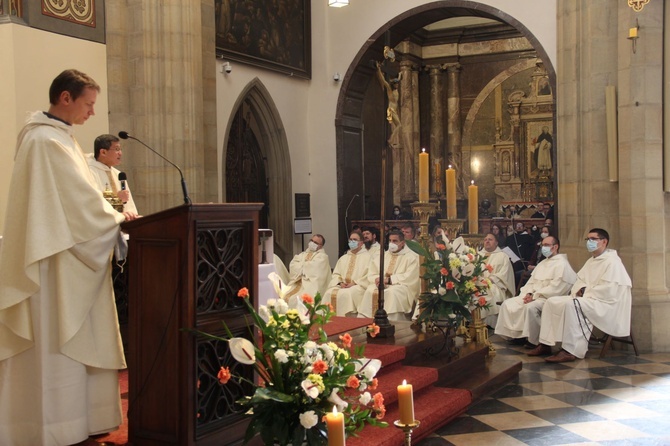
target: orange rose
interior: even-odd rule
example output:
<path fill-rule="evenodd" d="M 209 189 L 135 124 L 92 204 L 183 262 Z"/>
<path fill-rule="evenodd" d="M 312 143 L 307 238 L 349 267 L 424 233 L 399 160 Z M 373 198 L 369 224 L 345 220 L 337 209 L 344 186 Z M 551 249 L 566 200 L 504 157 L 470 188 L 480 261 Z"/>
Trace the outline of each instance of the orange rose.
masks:
<path fill-rule="evenodd" d="M 455 286 L 453 282 L 451 281 L 450 281 L 446 283 L 446 289 L 450 290 L 454 289 Z"/>
<path fill-rule="evenodd" d="M 368 389 L 371 391 L 373 391 L 377 389 L 378 385 L 378 380 L 377 378 L 373 378 L 371 382 L 368 385 Z"/>
<path fill-rule="evenodd" d="M 301 296 L 302 301 L 307 304 L 313 304 L 314 302 L 314 301 L 313 297 L 306 293 Z"/>
<path fill-rule="evenodd" d="M 478 300 L 478 305 L 482 307 L 483 307 L 487 304 L 486 299 L 484 296 L 480 296 Z"/>
<path fill-rule="evenodd" d="M 245 286 L 238 291 L 237 296 L 243 298 L 248 298 L 249 296 L 249 292 L 247 288 Z"/>
<path fill-rule="evenodd" d="M 342 345 L 346 348 L 350 348 L 351 346 L 352 338 L 350 334 L 346 333 L 344 335 L 340 335 L 339 338 L 342 342 Z"/>
<path fill-rule="evenodd" d="M 354 375 L 351 375 L 347 380 L 346 385 L 351 388 L 353 388 L 355 389 L 359 387 L 360 383 L 359 379 Z"/>
<path fill-rule="evenodd" d="M 379 334 L 380 330 L 380 327 L 378 326 L 373 322 L 372 324 L 368 326 L 367 331 L 370 335 L 370 336 L 374 338 L 375 337 Z"/>
<path fill-rule="evenodd" d="M 440 272 L 443 276 L 447 276 L 448 274 L 448 270 L 444 267 L 442 267 L 440 271 Z"/>
<path fill-rule="evenodd" d="M 229 381 L 231 377 L 231 374 L 228 367 L 221 367 L 219 373 L 218 371 L 217 377 L 220 383 L 225 385 Z"/>

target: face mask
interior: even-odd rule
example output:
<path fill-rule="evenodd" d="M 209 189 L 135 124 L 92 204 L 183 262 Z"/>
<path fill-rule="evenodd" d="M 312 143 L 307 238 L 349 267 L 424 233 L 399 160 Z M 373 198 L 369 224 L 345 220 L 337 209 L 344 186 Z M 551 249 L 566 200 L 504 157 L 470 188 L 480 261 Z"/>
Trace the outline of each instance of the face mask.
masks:
<path fill-rule="evenodd" d="M 551 256 L 552 252 L 551 247 L 547 246 L 542 246 L 541 249 L 542 254 L 545 258 L 549 258 Z"/>
<path fill-rule="evenodd" d="M 398 245 L 394 243 L 390 242 L 392 243 L 389 243 L 388 248 L 389 252 L 394 253 L 398 251 Z"/>
<path fill-rule="evenodd" d="M 351 250 L 358 248 L 358 241 L 350 240 L 349 239 L 348 245 Z"/>
<path fill-rule="evenodd" d="M 549 235 L 546 233 L 541 233 L 540 235 L 543 240 L 545 238 Z"/>
<path fill-rule="evenodd" d="M 312 241 L 311 240 L 308 244 L 308 249 L 311 251 L 317 251 L 318 247 L 318 245 Z"/>
<path fill-rule="evenodd" d="M 395 215 L 399 215 L 400 213 L 400 211 L 399 210 L 395 210 L 394 213 Z"/>
<path fill-rule="evenodd" d="M 595 240 L 587 240 L 586 245 L 588 252 L 594 252 L 598 247 L 598 242 Z"/>
<path fill-rule="evenodd" d="M 514 231 L 512 230 L 508 230 L 507 233 L 508 236 L 510 236 L 514 234 Z"/>

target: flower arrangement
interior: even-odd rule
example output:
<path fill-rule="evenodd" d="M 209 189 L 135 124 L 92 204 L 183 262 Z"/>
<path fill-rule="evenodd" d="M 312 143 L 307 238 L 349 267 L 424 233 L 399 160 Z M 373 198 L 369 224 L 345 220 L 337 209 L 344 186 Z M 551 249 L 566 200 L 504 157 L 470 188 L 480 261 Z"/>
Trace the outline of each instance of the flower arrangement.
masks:
<path fill-rule="evenodd" d="M 339 336 L 339 342 L 328 341 L 323 326 L 334 314 L 330 306 L 322 304 L 320 295 L 312 296 L 304 294 L 298 302 L 297 308 L 290 309 L 284 299 L 270 300 L 257 311 L 249 301 L 249 291 L 243 287 L 237 295 L 244 300 L 259 332 L 256 342 L 234 337 L 226 326 L 227 340 L 232 355 L 238 362 L 252 366 L 257 375 L 257 382 L 251 384 L 254 389 L 253 394 L 236 401 L 246 409 L 251 418 L 245 437 L 245 444 L 258 433 L 265 444 L 300 445 L 305 441 L 310 445 L 327 444 L 325 414 L 332 411 L 334 406 L 344 414 L 346 433 L 354 435 L 367 424 L 387 426 L 382 420 L 386 412 L 381 393 L 371 394 L 378 386 L 376 375 L 381 366 L 380 360 L 363 358 L 363 346 L 352 347 L 352 337 L 347 333 Z M 232 379 L 249 380 L 231 375 L 229 367 L 222 366 L 218 374 L 219 383 L 224 386 Z M 271 277 L 280 296 L 286 291 L 277 276 Z M 374 324 L 367 329 L 372 335 L 377 329 Z M 222 338 L 206 334 L 207 337 L 222 340 Z"/>
<path fill-rule="evenodd" d="M 492 270 L 491 266 L 486 263 L 486 257 L 467 245 L 460 236 L 451 243 L 444 235 L 435 245 L 437 251 L 432 255 L 420 244 L 414 241 L 407 241 L 407 245 L 415 252 L 424 257 L 425 272 L 422 277 L 427 281 L 427 291 L 419 296 L 419 305 L 421 312 L 418 318 L 419 322 L 428 321 L 453 321 L 454 326 L 459 324 L 462 319 L 471 319 L 471 311 L 477 308 L 490 308 L 485 296 L 491 284 L 488 277 Z"/>

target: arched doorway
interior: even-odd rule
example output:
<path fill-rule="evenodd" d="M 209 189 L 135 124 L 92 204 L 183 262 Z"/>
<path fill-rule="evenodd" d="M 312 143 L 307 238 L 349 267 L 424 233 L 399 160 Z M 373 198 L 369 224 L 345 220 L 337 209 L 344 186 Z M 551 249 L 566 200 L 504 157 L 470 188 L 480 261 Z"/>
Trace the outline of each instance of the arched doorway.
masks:
<path fill-rule="evenodd" d="M 292 254 L 292 177 L 287 138 L 277 109 L 269 93 L 258 77 L 250 82 L 238 98 L 234 107 L 235 112 L 227 128 L 222 160 L 225 176 L 223 192 L 227 202 L 256 201 L 265 203 L 261 218 L 261 226 L 274 230 L 274 252 L 286 263 Z"/>
<path fill-rule="evenodd" d="M 504 122 L 512 114 L 506 108 L 514 90 L 523 90 L 530 79 L 534 79 L 532 66 L 538 61 L 542 63 L 544 81 L 548 82 L 550 91 L 555 91 L 556 75 L 547 53 L 538 41 L 522 23 L 496 8 L 471 1 L 445 0 L 423 5 L 405 12 L 378 29 L 357 54 L 344 78 L 336 113 L 336 134 L 338 185 L 338 207 L 340 218 L 344 216 L 350 199 L 354 194 L 363 192 L 365 206 L 353 206 L 348 212 L 349 220 L 379 218 L 381 185 L 379 163 L 382 148 L 387 145 L 384 137 L 385 119 L 385 98 L 376 78 L 374 61 L 383 61 L 384 46 L 394 47 L 397 58 L 395 75 L 402 73 L 403 77 L 398 76 L 402 96 L 403 81 L 413 83 L 416 94 L 412 100 L 416 118 L 406 120 L 401 114 L 402 125 L 412 127 L 412 144 L 407 144 L 410 149 L 387 156 L 391 161 L 387 174 L 385 208 L 390 209 L 395 204 L 408 204 L 416 200 L 417 178 L 410 173 L 418 170 L 418 153 L 422 146 L 439 153 L 441 165 L 431 166 L 431 172 L 443 171 L 451 162 L 454 153 L 458 153 L 457 161 L 462 161 L 463 176 L 471 177 L 471 161 L 489 160 L 491 166 L 499 162 L 494 147 L 501 139 L 512 147 L 507 151 L 518 157 L 515 163 L 523 165 L 523 159 L 513 150 L 526 140 L 523 124 L 512 135 L 507 122 L 497 123 L 502 113 Z M 544 96 L 539 103 L 552 109 L 541 119 L 548 119 L 550 128 L 555 129 L 555 101 Z M 444 185 L 433 184 L 431 179 L 431 201 L 444 192 Z M 463 131 L 468 119 L 476 124 L 476 139 Z M 480 93 L 491 86 L 500 97 L 488 101 Z M 486 135 L 480 132 L 482 117 L 487 113 L 491 114 Z M 517 173 L 512 191 L 526 187 L 523 178 Z M 493 196 L 480 195 L 496 204 L 495 189 L 492 184 L 486 192 Z M 490 147 L 484 157 L 470 155 L 485 145 Z M 523 74 L 518 72 L 519 60 L 533 60 L 525 65 Z M 444 104 L 439 118 L 433 112 L 436 104 Z M 486 108 L 492 103 L 505 110 L 501 113 Z M 481 175 L 498 176 L 494 167 L 490 168 Z M 436 83 L 441 97 L 436 101 L 433 89 Z M 351 166 L 351 159 L 361 159 L 360 166 Z M 477 107 L 478 116 L 467 115 L 473 107 Z M 490 48 L 488 54 L 483 51 L 476 53 L 477 48 Z M 553 196 L 556 201 L 556 183 L 553 183 Z M 415 51 L 429 46 L 431 51 Z M 518 47 L 504 42 L 522 43 Z M 463 146 L 467 135 L 469 147 Z M 457 103 L 456 108 L 449 108 L 451 103 Z M 481 69 L 472 69 L 477 63 Z"/>

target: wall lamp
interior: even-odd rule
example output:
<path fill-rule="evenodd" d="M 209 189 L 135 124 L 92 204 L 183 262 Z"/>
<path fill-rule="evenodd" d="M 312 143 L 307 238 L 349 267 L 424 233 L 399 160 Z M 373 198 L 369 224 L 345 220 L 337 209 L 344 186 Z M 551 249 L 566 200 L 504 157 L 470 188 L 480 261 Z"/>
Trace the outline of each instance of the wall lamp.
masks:
<path fill-rule="evenodd" d="M 639 37 L 639 27 L 640 29 L 639 23 L 637 17 L 636 20 L 636 26 L 629 29 L 629 34 L 627 38 L 628 39 L 632 41 L 632 50 L 635 55 L 636 52 L 636 44 L 637 40 Z"/>
<path fill-rule="evenodd" d="M 331 7 L 343 7 L 349 5 L 349 0 L 328 0 L 328 5 Z"/>

